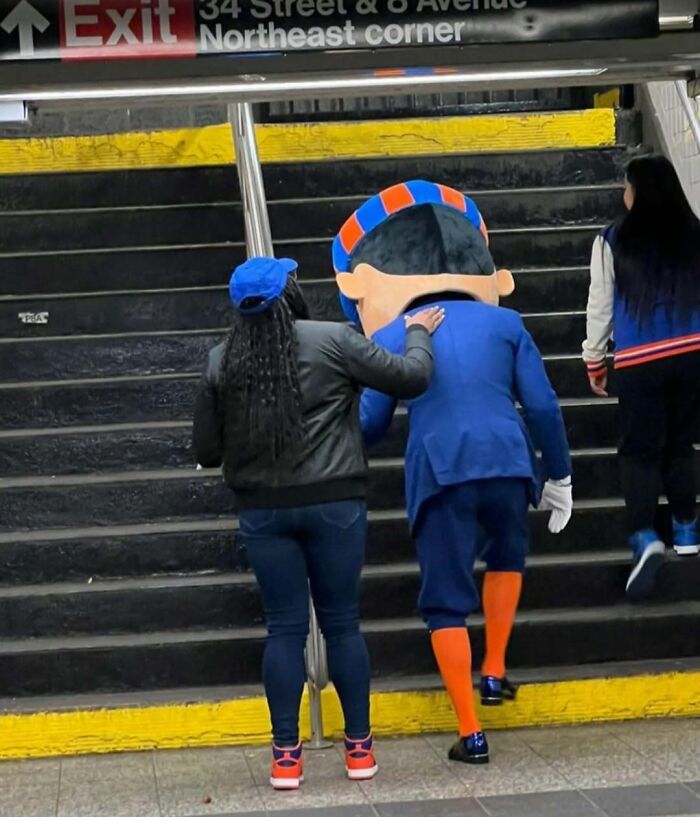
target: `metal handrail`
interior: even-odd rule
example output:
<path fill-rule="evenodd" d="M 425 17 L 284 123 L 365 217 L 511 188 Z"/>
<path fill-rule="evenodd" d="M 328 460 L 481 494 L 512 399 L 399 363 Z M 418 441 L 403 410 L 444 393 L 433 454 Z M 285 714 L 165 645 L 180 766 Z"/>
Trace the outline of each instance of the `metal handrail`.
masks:
<path fill-rule="evenodd" d="M 331 745 L 325 740 L 324 733 L 321 693 L 329 683 L 329 675 L 326 646 L 325 640 L 320 629 L 312 598 L 310 598 L 310 629 L 305 654 L 307 674 L 311 728 L 311 741 L 305 745 L 311 749 L 321 749 Z"/>
<path fill-rule="evenodd" d="M 234 103 L 228 106 L 228 115 L 232 130 L 245 224 L 247 257 L 274 255 L 264 184 L 257 145 L 253 112 L 251 103 Z M 329 745 L 324 739 L 321 692 L 328 685 L 329 677 L 326 647 L 310 594 L 310 630 L 305 653 L 307 672 L 312 735 L 308 748 L 323 748 Z"/>
<path fill-rule="evenodd" d="M 687 83 L 683 81 L 675 81 L 675 86 L 685 113 L 699 151 L 700 151 L 700 121 L 688 94 Z"/>
<path fill-rule="evenodd" d="M 228 106 L 229 121 L 232 129 L 238 175 L 244 214 L 247 252 L 248 256 L 273 256 L 273 249 L 264 184 L 258 151 L 252 106 L 248 103 L 233 103 Z"/>

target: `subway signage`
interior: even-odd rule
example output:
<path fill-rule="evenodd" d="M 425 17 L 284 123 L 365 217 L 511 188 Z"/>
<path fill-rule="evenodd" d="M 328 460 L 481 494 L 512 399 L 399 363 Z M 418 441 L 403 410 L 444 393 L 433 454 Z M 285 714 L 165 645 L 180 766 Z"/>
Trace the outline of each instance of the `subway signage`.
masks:
<path fill-rule="evenodd" d="M 443 0 L 0 0 L 0 60 L 55 60 L 68 61 L 203 57 L 215 55 L 246 55 L 407 47 L 464 46 L 489 43 L 540 42 L 654 37 L 659 33 L 657 0 Z"/>

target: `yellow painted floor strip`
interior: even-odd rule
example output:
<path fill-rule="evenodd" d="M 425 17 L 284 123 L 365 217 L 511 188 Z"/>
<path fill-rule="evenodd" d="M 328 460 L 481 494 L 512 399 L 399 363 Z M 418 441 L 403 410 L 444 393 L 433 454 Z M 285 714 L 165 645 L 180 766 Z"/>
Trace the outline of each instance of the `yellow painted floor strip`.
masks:
<path fill-rule="evenodd" d="M 226 125 L 195 129 L 103 135 L 0 140 L 0 174 L 11 174 L 164 168 L 229 164 L 234 159 L 231 129 Z"/>
<path fill-rule="evenodd" d="M 257 130 L 261 160 L 266 163 L 439 154 L 453 154 L 614 146 L 616 133 L 615 112 L 609 108 L 574 112 L 370 121 L 366 122 L 260 125 Z M 0 174 L 14 174 L 185 167 L 229 164 L 235 160 L 231 132 L 228 124 L 202 128 L 142 133 L 0 140 Z"/>
<path fill-rule="evenodd" d="M 256 745 L 269 741 L 269 717 L 265 699 L 256 697 L 219 702 L 186 703 L 155 706 L 0 715 L 0 759 L 7 759 L 206 746 Z M 485 729 L 545 726 L 658 717 L 700 717 L 700 671 L 615 678 L 602 678 L 523 685 L 515 703 L 481 711 Z M 456 724 L 447 695 L 442 689 L 401 692 L 376 692 L 371 696 L 374 734 L 385 736 L 456 730 Z M 322 693 L 326 734 L 336 738 L 342 736 L 342 717 L 335 693 L 329 689 Z M 302 713 L 302 732 L 309 737 L 308 701 L 305 697 Z"/>
<path fill-rule="evenodd" d="M 436 154 L 498 152 L 542 149 L 596 147 L 615 144 L 615 112 L 610 110 L 590 110 L 570 113 L 507 115 L 344 123 L 300 124 L 260 128 L 257 133 L 262 161 L 299 161 Z M 279 132 L 271 127 L 282 127 Z"/>

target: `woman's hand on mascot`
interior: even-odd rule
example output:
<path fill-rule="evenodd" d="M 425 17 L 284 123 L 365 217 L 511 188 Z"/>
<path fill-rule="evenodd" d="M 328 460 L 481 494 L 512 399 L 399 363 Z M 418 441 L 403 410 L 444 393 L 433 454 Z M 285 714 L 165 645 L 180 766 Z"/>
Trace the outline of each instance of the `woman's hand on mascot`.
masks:
<path fill-rule="evenodd" d="M 430 307 L 411 316 L 405 316 L 406 329 L 416 326 L 424 328 L 431 335 L 437 330 L 444 320 L 445 316 L 445 310 L 440 307 Z"/>

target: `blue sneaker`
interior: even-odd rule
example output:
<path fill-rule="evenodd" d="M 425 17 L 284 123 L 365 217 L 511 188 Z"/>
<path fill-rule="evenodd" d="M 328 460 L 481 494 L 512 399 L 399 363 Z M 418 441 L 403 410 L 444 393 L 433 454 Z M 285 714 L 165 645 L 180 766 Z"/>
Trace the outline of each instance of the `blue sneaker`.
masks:
<path fill-rule="evenodd" d="M 655 586 L 657 574 L 665 558 L 665 546 L 653 529 L 643 529 L 635 533 L 629 540 L 634 554 L 633 568 L 627 583 L 626 592 L 628 599 L 635 601 L 643 599 L 650 595 Z"/>
<path fill-rule="evenodd" d="M 678 555 L 685 556 L 698 555 L 700 552 L 700 537 L 698 534 L 697 519 L 687 523 L 678 522 L 674 517 L 673 524 L 673 536 L 674 550 Z"/>
<path fill-rule="evenodd" d="M 483 732 L 477 732 L 465 737 L 461 737 L 449 751 L 448 756 L 449 760 L 472 764 L 476 764 L 480 765 L 489 763 L 489 749 L 486 737 Z"/>
<path fill-rule="evenodd" d="M 514 701 L 517 695 L 517 686 L 511 683 L 506 677 L 500 678 L 493 676 L 484 676 L 481 678 L 480 689 L 481 702 L 483 706 L 497 706 L 502 705 L 503 701 Z"/>

